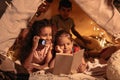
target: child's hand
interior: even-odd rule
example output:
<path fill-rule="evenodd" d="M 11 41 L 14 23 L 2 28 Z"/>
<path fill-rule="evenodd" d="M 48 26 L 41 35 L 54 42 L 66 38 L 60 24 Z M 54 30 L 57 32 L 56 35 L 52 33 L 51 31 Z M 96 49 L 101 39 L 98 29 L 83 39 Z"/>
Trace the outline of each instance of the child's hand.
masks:
<path fill-rule="evenodd" d="M 78 73 L 81 73 L 85 71 L 87 66 L 88 65 L 81 63 L 83 64 L 80 64 L 77 70 Z"/>
<path fill-rule="evenodd" d="M 27 68 L 28 72 L 31 73 L 33 72 L 33 69 L 38 69 L 39 70 L 40 69 L 40 65 L 35 63 L 31 63 Z"/>
<path fill-rule="evenodd" d="M 36 50 L 38 46 L 38 44 L 40 37 L 38 36 L 34 36 L 33 41 L 33 49 Z"/>
<path fill-rule="evenodd" d="M 36 69 L 41 69 L 39 64 L 33 63 L 32 62 L 32 67 Z"/>
<path fill-rule="evenodd" d="M 60 47 L 60 46 L 57 45 L 55 48 L 56 52 L 59 53 L 63 53 L 63 51 Z"/>

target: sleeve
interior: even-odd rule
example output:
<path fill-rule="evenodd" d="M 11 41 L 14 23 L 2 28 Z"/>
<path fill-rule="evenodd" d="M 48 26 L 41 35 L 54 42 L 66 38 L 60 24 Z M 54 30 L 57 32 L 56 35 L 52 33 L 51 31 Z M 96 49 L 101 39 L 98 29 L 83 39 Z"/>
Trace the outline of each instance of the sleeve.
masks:
<path fill-rule="evenodd" d="M 53 33 L 54 36 L 57 31 L 58 29 L 57 22 L 58 24 L 56 17 L 57 16 L 54 16 L 50 19 L 51 21 Z"/>
<path fill-rule="evenodd" d="M 56 16 L 52 16 L 51 21 L 52 25 L 57 27 L 57 17 Z"/>
<path fill-rule="evenodd" d="M 73 19 L 71 18 L 72 27 L 75 27 L 75 23 Z"/>
<path fill-rule="evenodd" d="M 80 50 L 80 47 L 78 46 L 73 46 L 73 53 L 74 53 Z"/>

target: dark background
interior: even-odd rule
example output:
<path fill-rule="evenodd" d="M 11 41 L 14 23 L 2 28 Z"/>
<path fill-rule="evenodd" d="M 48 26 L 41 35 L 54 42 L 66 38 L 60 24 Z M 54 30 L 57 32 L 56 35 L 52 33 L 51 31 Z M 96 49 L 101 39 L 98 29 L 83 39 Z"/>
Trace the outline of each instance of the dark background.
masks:
<path fill-rule="evenodd" d="M 13 0 L 1 0 L 0 1 L 0 19 L 2 15 L 5 11 L 7 7 L 7 4 L 4 2 L 7 1 L 9 3 L 11 3 L 9 2 Z"/>

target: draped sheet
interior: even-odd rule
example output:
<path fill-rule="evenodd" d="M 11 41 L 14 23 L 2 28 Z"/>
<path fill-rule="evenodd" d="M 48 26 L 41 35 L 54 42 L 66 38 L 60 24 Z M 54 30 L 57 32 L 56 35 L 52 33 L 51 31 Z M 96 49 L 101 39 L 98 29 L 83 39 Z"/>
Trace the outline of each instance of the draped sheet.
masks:
<path fill-rule="evenodd" d="M 8 49 L 12 46 L 15 40 L 19 34 L 22 28 L 26 28 L 27 27 L 27 23 L 29 19 L 33 16 L 37 9 L 40 4 L 41 4 L 42 0 L 12 0 L 11 4 L 8 4 L 8 6 L 5 12 L 2 16 L 0 20 L 0 54 L 2 54 L 6 53 Z"/>
<path fill-rule="evenodd" d="M 117 10 L 113 4 L 113 0 L 75 0 L 77 4 L 81 7 L 81 10 L 82 8 L 84 12 L 85 11 L 88 15 L 89 16 L 102 28 L 107 32 L 112 35 L 116 38 L 120 38 L 120 14 L 118 10 Z"/>

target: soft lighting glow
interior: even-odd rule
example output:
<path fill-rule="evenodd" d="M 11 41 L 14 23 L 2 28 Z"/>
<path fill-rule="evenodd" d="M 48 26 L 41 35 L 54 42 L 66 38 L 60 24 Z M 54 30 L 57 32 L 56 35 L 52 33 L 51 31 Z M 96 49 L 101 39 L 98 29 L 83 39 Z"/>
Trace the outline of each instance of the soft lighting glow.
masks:
<path fill-rule="evenodd" d="M 96 28 L 96 30 L 101 30 L 98 28 Z"/>
<path fill-rule="evenodd" d="M 94 23 L 91 21 L 90 24 L 93 25 L 93 31 L 95 32 L 94 36 L 95 34 L 94 38 L 99 42 L 100 46 L 104 48 L 104 47 L 109 46 L 109 42 L 108 44 L 107 40 L 105 36 L 105 32 L 104 31 L 100 31 L 102 30 L 98 27 L 92 24 Z"/>
<path fill-rule="evenodd" d="M 105 45 L 107 42 L 106 43 L 106 38 L 102 38 L 100 42 L 100 45 L 103 47 L 105 47 Z"/>
<path fill-rule="evenodd" d="M 92 21 L 90 21 L 91 26 L 94 22 Z"/>

